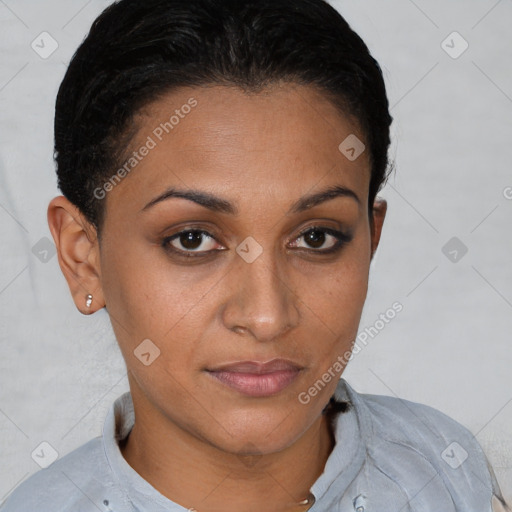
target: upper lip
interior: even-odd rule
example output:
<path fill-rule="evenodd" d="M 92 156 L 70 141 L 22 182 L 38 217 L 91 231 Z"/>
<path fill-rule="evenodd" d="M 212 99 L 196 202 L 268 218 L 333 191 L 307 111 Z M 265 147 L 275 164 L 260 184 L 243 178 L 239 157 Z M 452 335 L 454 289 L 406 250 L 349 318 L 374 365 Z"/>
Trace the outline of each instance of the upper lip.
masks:
<path fill-rule="evenodd" d="M 219 372 L 224 371 L 242 373 L 264 374 L 286 370 L 299 370 L 303 368 L 292 361 L 284 359 L 274 359 L 265 363 L 256 361 L 238 361 L 222 365 L 207 370 L 211 372 Z"/>

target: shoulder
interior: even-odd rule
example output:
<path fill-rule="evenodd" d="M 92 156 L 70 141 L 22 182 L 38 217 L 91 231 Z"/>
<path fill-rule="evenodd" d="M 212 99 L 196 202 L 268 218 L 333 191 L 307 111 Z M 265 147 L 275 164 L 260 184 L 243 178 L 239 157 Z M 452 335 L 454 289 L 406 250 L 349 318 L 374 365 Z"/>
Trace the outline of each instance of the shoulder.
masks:
<path fill-rule="evenodd" d="M 489 504 L 493 495 L 502 496 L 493 471 L 483 450 L 471 431 L 453 418 L 430 406 L 391 396 L 367 394 L 359 394 L 347 385 L 347 390 L 355 408 L 362 428 L 367 438 L 367 450 L 377 466 L 384 472 L 405 483 L 415 479 L 421 468 L 424 474 L 434 475 L 439 484 L 456 502 L 468 500 L 472 503 L 480 500 L 484 503 Z M 410 468 L 409 471 L 395 468 L 397 464 Z"/>
<path fill-rule="evenodd" d="M 477 448 L 477 451 L 482 451 L 474 436 L 467 428 L 457 421 L 439 410 L 427 405 L 392 396 L 360 393 L 356 392 L 347 382 L 341 379 L 338 396 L 346 396 L 354 406 L 360 420 L 367 423 L 366 427 L 374 435 L 382 439 L 416 445 L 428 444 L 437 448 L 446 447 L 446 443 L 457 439 L 468 444 L 468 448 Z"/>
<path fill-rule="evenodd" d="M 463 425 L 443 412 L 430 406 L 391 396 L 367 394 L 359 394 L 359 399 L 365 406 L 372 416 L 374 429 L 383 437 L 395 440 L 420 444 L 425 441 L 438 447 L 445 447 L 446 442 L 456 439 L 470 444 L 469 448 L 479 446 L 473 434 Z"/>
<path fill-rule="evenodd" d="M 25 512 L 29 511 L 48 512 L 62 512 L 71 510 L 83 512 L 107 510 L 103 505 L 103 497 L 111 479 L 101 437 L 97 437 L 57 460 L 47 468 L 37 471 L 15 489 L 0 508 L 0 512 Z"/>
<path fill-rule="evenodd" d="M 478 468 L 487 471 L 487 462 L 484 454 L 477 440 L 470 430 L 454 419 L 442 412 L 430 406 L 395 397 L 364 394 L 360 394 L 359 398 L 371 415 L 371 425 L 374 435 L 380 440 L 402 445 L 428 456 L 437 464 L 443 461 L 444 465 L 440 464 L 443 469 L 459 467 L 470 458 L 478 464 Z"/>

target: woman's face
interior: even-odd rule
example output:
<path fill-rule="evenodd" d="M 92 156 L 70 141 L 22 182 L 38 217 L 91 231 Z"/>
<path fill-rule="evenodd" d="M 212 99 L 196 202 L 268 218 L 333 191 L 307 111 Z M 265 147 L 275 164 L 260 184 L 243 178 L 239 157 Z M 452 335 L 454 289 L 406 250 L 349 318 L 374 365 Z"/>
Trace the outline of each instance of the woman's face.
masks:
<path fill-rule="evenodd" d="M 126 176 L 108 192 L 99 263 L 101 289 L 128 371 L 134 400 L 144 403 L 145 414 L 154 414 L 225 451 L 237 453 L 252 445 L 265 454 L 288 447 L 315 422 L 335 389 L 340 365 L 356 336 L 366 294 L 372 249 L 372 236 L 367 209 L 370 170 L 367 153 L 340 152 L 339 145 L 352 134 L 363 140 L 363 133 L 311 87 L 285 85 L 251 95 L 223 86 L 181 89 L 164 96 L 136 118 L 140 128 L 130 148 L 139 153 Z M 249 366 L 220 372 L 223 366 L 245 361 L 263 363 L 275 359 L 286 359 L 301 369 L 297 372 L 285 365 L 283 370 L 264 375 L 242 375 L 256 371 Z M 338 371 L 316 394 L 307 392 L 325 372 Z M 154 200 L 171 189 L 181 193 L 194 193 L 198 202 L 182 197 Z M 334 187 L 345 192 L 317 202 L 309 198 Z M 373 246 L 381 231 L 378 223 Z"/>

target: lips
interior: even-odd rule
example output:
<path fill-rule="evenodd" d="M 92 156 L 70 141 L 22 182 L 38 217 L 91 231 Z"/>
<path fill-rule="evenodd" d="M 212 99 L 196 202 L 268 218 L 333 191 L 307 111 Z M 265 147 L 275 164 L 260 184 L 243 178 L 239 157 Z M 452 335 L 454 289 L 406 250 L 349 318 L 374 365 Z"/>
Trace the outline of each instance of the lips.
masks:
<path fill-rule="evenodd" d="M 207 370 L 208 374 L 215 378 L 218 382 L 247 396 L 256 397 L 264 397 L 274 395 L 285 389 L 296 379 L 303 368 L 299 365 L 291 361 L 283 359 L 275 359 L 265 363 L 254 361 L 239 361 L 223 365 Z"/>
<path fill-rule="evenodd" d="M 302 368 L 297 364 L 285 359 L 275 359 L 265 363 L 253 361 L 241 361 L 228 364 L 217 367 L 207 371 L 226 371 L 240 373 L 244 373 L 265 374 L 280 371 L 297 370 Z"/>

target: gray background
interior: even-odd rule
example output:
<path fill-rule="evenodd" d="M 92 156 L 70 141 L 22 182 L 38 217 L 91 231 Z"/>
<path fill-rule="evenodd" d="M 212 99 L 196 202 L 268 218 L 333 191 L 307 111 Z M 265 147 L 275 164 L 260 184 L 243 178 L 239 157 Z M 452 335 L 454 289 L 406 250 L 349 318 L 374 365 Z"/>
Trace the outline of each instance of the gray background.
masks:
<path fill-rule="evenodd" d="M 511 232 L 512 206 L 512 1 L 362 0 L 332 2 L 364 40 L 383 68 L 394 122 L 391 155 L 397 169 L 381 195 L 388 200 L 389 209 L 380 247 L 372 264 L 370 288 L 360 330 L 370 327 L 397 300 L 404 309 L 361 349 L 343 375 L 360 392 L 393 395 L 434 406 L 469 427 L 486 451 L 506 495 L 512 499 L 512 236 Z M 52 158 L 54 100 L 66 66 L 96 16 L 110 3 L 102 0 L 0 1 L 0 223 L 2 239 L 0 281 L 0 502 L 21 482 L 40 468 L 30 455 L 43 440 L 51 444 L 61 456 L 101 433 L 104 417 L 113 400 L 129 388 L 123 362 L 105 311 L 86 318 L 76 310 L 52 249 L 45 213 L 49 200 L 58 193 Z M 45 30 L 57 41 L 58 49 L 44 60 L 30 45 Z M 456 245 L 442 250 L 451 237 L 457 237 Z M 465 40 L 469 46 L 460 56 Z"/>

